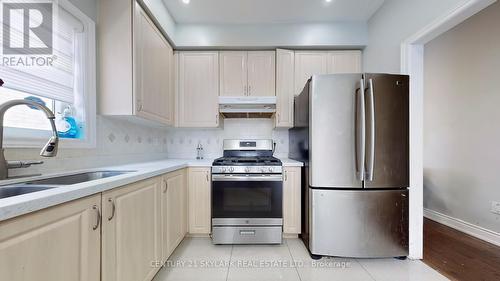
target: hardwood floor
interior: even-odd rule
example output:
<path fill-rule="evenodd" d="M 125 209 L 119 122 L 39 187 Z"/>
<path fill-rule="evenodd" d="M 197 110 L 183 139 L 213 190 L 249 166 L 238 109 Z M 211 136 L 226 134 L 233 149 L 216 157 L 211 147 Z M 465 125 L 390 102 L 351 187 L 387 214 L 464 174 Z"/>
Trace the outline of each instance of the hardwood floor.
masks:
<path fill-rule="evenodd" d="M 496 281 L 500 280 L 500 247 L 494 245 L 483 241 L 438 223 L 428 219 L 424 218 L 424 262 L 452 280 L 476 281 Z"/>

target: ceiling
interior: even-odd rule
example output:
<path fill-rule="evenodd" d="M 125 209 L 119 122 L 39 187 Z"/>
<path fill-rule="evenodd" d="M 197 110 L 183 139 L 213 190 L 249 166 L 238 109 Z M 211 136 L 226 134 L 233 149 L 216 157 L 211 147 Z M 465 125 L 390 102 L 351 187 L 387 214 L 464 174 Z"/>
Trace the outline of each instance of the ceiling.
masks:
<path fill-rule="evenodd" d="M 190 4 L 184 4 L 182 0 L 163 0 L 169 11 L 177 23 L 184 24 L 200 23 L 209 24 L 259 24 L 282 23 L 301 23 L 322 22 L 345 21 L 367 21 L 377 10 L 383 4 L 384 0 L 333 0 L 329 3 L 324 0 L 190 0 Z"/>

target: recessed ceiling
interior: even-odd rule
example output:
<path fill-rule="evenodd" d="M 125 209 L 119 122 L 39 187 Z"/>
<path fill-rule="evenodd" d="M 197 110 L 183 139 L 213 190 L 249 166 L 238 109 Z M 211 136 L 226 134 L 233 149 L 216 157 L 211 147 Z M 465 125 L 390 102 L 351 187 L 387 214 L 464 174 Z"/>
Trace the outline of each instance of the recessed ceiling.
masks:
<path fill-rule="evenodd" d="M 299 23 L 322 22 L 345 21 L 367 21 L 376 11 L 383 4 L 384 0 L 333 0 L 330 2 L 323 0 L 190 0 L 188 5 L 181 0 L 163 0 L 169 11 L 176 22 L 181 24 L 190 23 L 223 24 L 258 24 L 281 23 Z"/>

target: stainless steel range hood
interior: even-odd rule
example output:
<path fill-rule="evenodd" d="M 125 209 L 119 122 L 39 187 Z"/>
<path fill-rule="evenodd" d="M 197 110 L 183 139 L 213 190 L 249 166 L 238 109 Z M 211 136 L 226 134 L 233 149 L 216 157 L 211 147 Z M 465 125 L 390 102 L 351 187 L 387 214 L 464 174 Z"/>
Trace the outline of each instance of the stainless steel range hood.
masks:
<path fill-rule="evenodd" d="M 226 118 L 271 118 L 275 114 L 276 110 L 276 97 L 219 97 L 219 112 Z"/>

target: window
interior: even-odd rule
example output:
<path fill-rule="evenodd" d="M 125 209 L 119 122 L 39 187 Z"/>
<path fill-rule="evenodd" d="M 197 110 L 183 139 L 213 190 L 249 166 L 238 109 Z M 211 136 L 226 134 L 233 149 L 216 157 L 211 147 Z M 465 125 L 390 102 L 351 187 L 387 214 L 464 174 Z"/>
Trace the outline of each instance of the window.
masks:
<path fill-rule="evenodd" d="M 0 69 L 0 78 L 6 83 L 0 89 L 0 103 L 14 99 L 33 99 L 44 104 L 52 110 L 56 116 L 56 125 L 61 139 L 61 147 L 95 147 L 95 23 L 67 0 L 59 0 L 54 2 L 53 16 L 54 22 L 52 30 L 52 54 L 42 56 L 26 54 L 13 57 L 18 61 L 6 61 L 4 52 Z M 4 121 L 4 142 L 5 146 L 28 147 L 39 145 L 39 139 L 49 136 L 50 125 L 43 112 L 24 106 L 15 106 L 7 111 Z M 23 10 L 10 10 L 9 30 L 10 34 L 10 46 L 23 46 L 23 32 L 22 28 Z M 34 17 L 35 25 L 42 21 Z M 4 49 L 7 42 L 3 42 Z"/>

